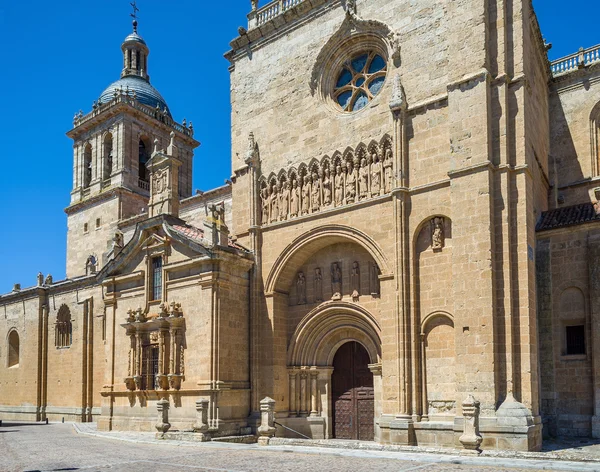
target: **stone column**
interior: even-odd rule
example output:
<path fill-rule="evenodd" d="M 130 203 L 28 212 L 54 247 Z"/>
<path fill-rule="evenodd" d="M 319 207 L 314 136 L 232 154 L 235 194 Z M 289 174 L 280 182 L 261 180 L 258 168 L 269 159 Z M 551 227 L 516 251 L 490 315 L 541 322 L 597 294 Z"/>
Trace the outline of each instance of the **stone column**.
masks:
<path fill-rule="evenodd" d="M 319 373 L 315 370 L 311 370 L 310 374 L 311 384 L 311 406 L 310 417 L 318 417 L 318 408 L 317 385 L 317 381 Z"/>
<path fill-rule="evenodd" d="M 307 376 L 308 376 L 306 371 L 300 371 L 300 409 L 299 416 L 307 416 L 308 412 L 307 401 Z"/>
<path fill-rule="evenodd" d="M 258 430 L 259 435 L 258 444 L 264 446 L 269 444 L 270 438 L 275 435 L 276 430 L 274 422 L 275 400 L 267 397 L 260 402 L 261 420 L 261 424 Z"/>
<path fill-rule="evenodd" d="M 297 372 L 291 371 L 289 374 L 289 416 L 292 417 L 297 416 L 297 411 L 296 390 L 297 376 Z"/>
<path fill-rule="evenodd" d="M 134 378 L 135 384 L 137 389 L 140 390 L 142 385 L 141 368 L 141 352 L 142 350 L 140 333 L 135 333 L 135 371 Z"/>

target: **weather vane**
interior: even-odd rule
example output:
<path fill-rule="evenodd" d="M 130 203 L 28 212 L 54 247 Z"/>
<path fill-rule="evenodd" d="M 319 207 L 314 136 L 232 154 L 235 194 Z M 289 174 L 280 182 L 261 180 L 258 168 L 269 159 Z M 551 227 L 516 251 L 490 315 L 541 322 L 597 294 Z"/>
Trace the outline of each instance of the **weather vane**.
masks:
<path fill-rule="evenodd" d="M 134 20 L 138 20 L 137 13 L 140 11 L 136 4 L 136 2 L 135 0 L 129 5 L 131 5 L 133 9 L 133 13 L 130 14 L 130 15 Z"/>

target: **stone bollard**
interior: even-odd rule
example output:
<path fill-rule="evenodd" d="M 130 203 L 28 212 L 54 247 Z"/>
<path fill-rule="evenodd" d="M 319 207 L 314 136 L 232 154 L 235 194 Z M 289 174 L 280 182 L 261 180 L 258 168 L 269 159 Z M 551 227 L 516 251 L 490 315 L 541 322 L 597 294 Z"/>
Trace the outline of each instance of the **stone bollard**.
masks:
<path fill-rule="evenodd" d="M 461 454 L 470 455 L 477 455 L 483 452 L 479 448 L 482 442 L 482 437 L 479 432 L 480 402 L 476 400 L 472 395 L 469 395 L 462 405 L 464 421 L 464 433 L 459 439 L 465 449 Z"/>
<path fill-rule="evenodd" d="M 158 421 L 155 426 L 158 432 L 157 437 L 163 438 L 166 432 L 167 433 L 171 426 L 168 421 L 170 403 L 169 405 L 169 400 L 163 399 L 157 402 L 158 417 Z"/>
<path fill-rule="evenodd" d="M 208 419 L 208 412 L 209 402 L 206 398 L 196 401 L 197 420 L 194 426 L 194 432 L 199 433 L 205 433 L 209 430 Z"/>
<path fill-rule="evenodd" d="M 261 424 L 258 430 L 259 435 L 258 442 L 259 445 L 264 446 L 268 445 L 270 441 L 270 438 L 274 437 L 276 430 L 274 423 L 274 414 L 276 401 L 271 398 L 267 397 L 260 402 L 261 418 Z"/>

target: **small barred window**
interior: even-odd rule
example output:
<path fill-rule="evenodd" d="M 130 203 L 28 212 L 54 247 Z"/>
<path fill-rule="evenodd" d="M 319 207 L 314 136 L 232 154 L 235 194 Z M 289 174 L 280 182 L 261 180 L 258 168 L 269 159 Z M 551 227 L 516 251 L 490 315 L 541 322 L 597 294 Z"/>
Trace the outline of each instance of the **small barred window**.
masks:
<path fill-rule="evenodd" d="M 342 110 L 348 112 L 354 112 L 362 109 L 381 91 L 387 74 L 387 64 L 384 58 L 376 52 L 360 53 L 344 64 L 340 73 L 339 73 L 333 94 L 335 100 Z"/>

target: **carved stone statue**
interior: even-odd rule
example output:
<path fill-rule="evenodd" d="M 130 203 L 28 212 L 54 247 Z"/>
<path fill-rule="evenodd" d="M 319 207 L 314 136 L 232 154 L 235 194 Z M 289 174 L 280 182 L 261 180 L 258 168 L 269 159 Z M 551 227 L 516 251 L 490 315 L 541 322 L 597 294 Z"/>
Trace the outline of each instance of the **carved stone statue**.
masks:
<path fill-rule="evenodd" d="M 331 267 L 331 278 L 332 290 L 333 294 L 332 296 L 332 300 L 342 300 L 342 274 L 341 269 L 338 262 L 334 262 Z"/>
<path fill-rule="evenodd" d="M 295 178 L 292 183 L 292 187 L 290 197 L 290 217 L 292 218 L 297 217 L 300 209 L 300 205 L 301 195 L 300 190 L 298 187 L 298 183 Z"/>
<path fill-rule="evenodd" d="M 279 194 L 278 196 L 279 190 L 277 184 L 274 184 L 272 190 L 270 201 L 271 205 L 271 215 L 270 222 L 276 222 L 279 217 Z"/>
<path fill-rule="evenodd" d="M 342 168 L 339 164 L 336 169 L 334 180 L 335 206 L 338 207 L 343 205 L 344 195 L 344 176 Z"/>
<path fill-rule="evenodd" d="M 48 285 L 48 286 L 53 284 L 53 278 L 51 274 L 48 274 L 46 277 L 44 284 L 44 285 Z"/>
<path fill-rule="evenodd" d="M 262 216 L 261 223 L 264 224 L 268 224 L 269 222 L 269 205 L 270 207 L 269 198 L 269 193 L 267 188 L 265 188 L 261 190 L 261 196 Z"/>
<path fill-rule="evenodd" d="M 356 198 L 356 189 L 358 173 L 354 166 L 352 160 L 348 164 L 345 189 L 346 203 L 354 203 Z"/>
<path fill-rule="evenodd" d="M 373 162 L 371 166 L 371 196 L 378 196 L 383 193 L 382 184 L 382 165 L 377 154 L 378 153 L 373 153 Z"/>
<path fill-rule="evenodd" d="M 310 210 L 311 188 L 310 179 L 307 174 L 304 178 L 304 182 L 302 188 L 302 215 L 308 214 Z"/>
<path fill-rule="evenodd" d="M 387 193 L 392 190 L 393 180 L 393 155 L 392 150 L 388 148 L 385 152 L 385 157 L 383 165 L 384 171 L 384 183 L 385 189 L 383 190 Z"/>
<path fill-rule="evenodd" d="M 378 267 L 377 263 L 373 262 L 370 265 L 370 291 L 372 296 L 376 296 L 380 295 L 379 267 Z"/>
<path fill-rule="evenodd" d="M 434 251 L 441 251 L 444 247 L 445 243 L 444 226 L 444 219 L 441 217 L 436 217 L 432 219 L 432 247 Z"/>
<path fill-rule="evenodd" d="M 322 272 L 321 268 L 316 268 L 315 271 L 314 287 L 315 293 L 315 301 L 319 302 L 323 301 L 323 281 Z"/>
<path fill-rule="evenodd" d="M 296 286 L 297 290 L 297 304 L 300 305 L 306 304 L 306 280 L 305 276 L 303 272 L 299 272 L 297 276 Z"/>
<path fill-rule="evenodd" d="M 44 277 L 42 273 L 40 271 L 37 276 L 37 286 L 39 287 L 43 285 L 44 281 Z"/>
<path fill-rule="evenodd" d="M 351 274 L 352 296 L 353 301 L 358 302 L 360 295 L 360 272 L 359 261 L 354 261 Z"/>
<path fill-rule="evenodd" d="M 362 157 L 360 170 L 359 175 L 360 175 L 359 182 L 359 196 L 360 200 L 368 198 L 369 194 L 369 170 L 367 160 Z"/>
<path fill-rule="evenodd" d="M 287 220 L 289 214 L 289 210 L 290 194 L 289 182 L 285 182 L 281 185 L 283 186 L 280 197 L 280 203 L 279 207 L 280 221 Z"/>
<path fill-rule="evenodd" d="M 113 242 L 113 251 L 114 255 L 116 255 L 120 253 L 124 246 L 124 242 L 123 235 L 120 231 L 117 231 L 114 235 L 112 240 Z"/>
<path fill-rule="evenodd" d="M 96 273 L 96 263 L 97 263 L 96 259 L 94 255 L 90 255 L 87 259 L 85 265 L 86 275 L 90 275 Z"/>
<path fill-rule="evenodd" d="M 315 172 L 312 177 L 312 188 L 311 192 L 312 212 L 317 212 L 320 210 L 321 202 L 321 183 L 318 174 Z"/>
<path fill-rule="evenodd" d="M 332 184 L 330 172 L 329 168 L 325 168 L 323 182 L 322 181 L 323 193 L 323 206 L 327 206 L 331 205 L 332 201 Z"/>

